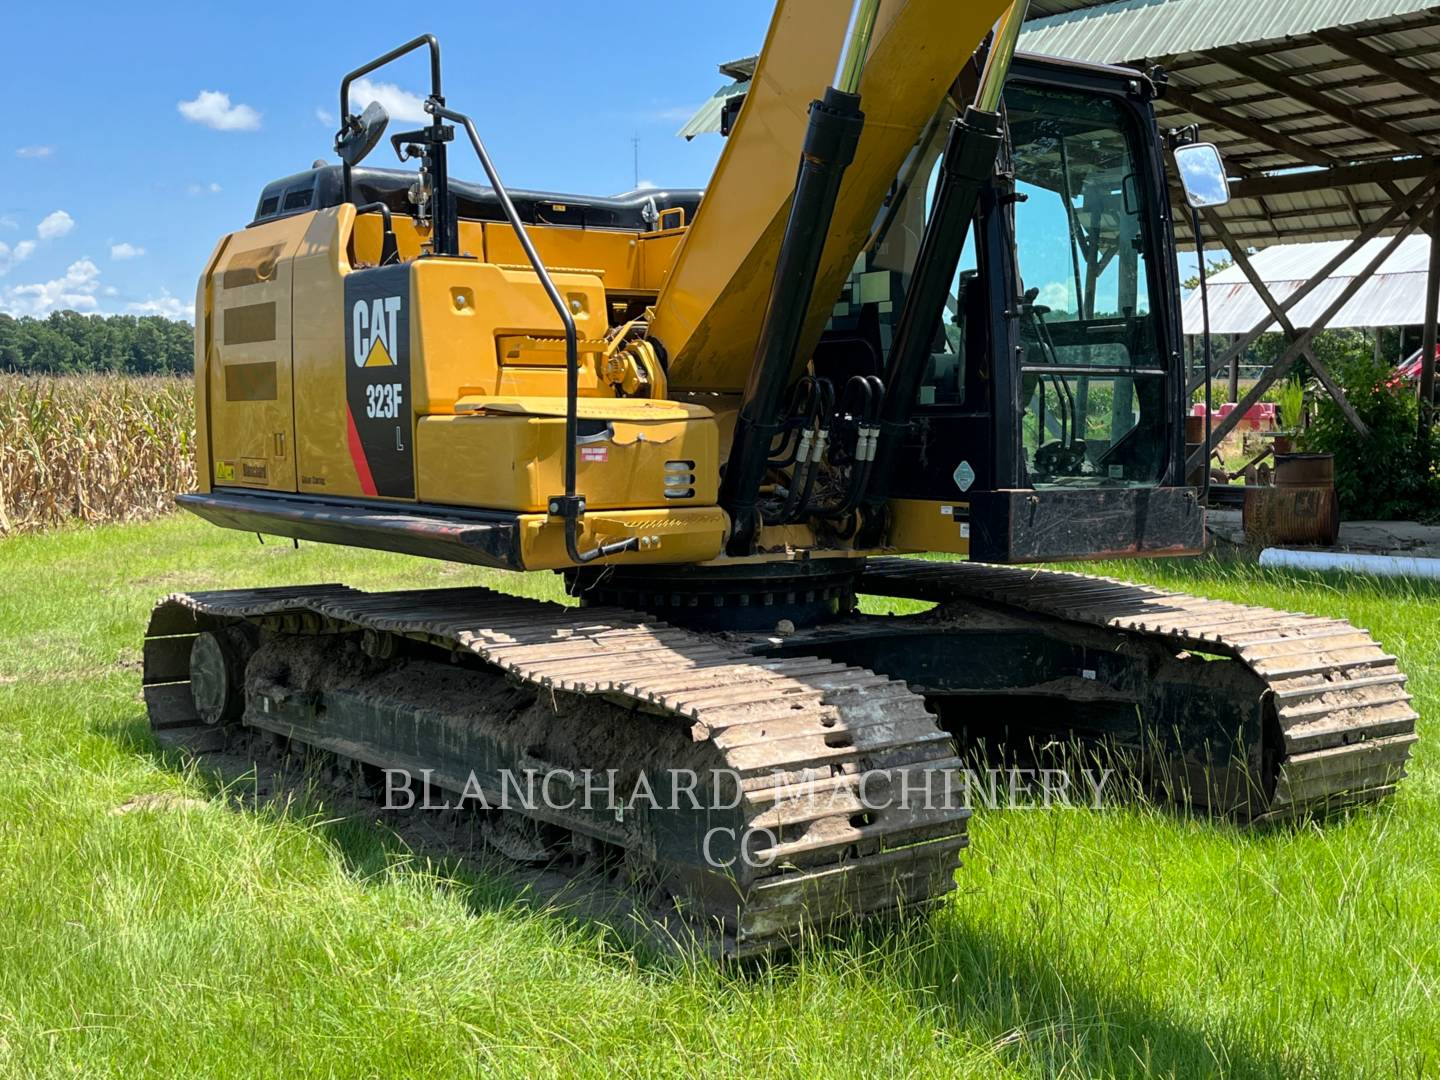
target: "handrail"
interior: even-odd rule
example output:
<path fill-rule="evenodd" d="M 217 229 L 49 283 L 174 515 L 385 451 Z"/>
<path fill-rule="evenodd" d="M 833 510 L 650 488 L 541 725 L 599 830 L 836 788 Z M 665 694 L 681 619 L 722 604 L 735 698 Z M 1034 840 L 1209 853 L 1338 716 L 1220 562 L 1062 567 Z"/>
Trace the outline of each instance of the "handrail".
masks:
<path fill-rule="evenodd" d="M 632 537 L 581 552 L 578 547 L 578 520 L 584 512 L 584 499 L 576 494 L 577 479 L 578 393 L 579 367 L 577 334 L 573 317 L 547 269 L 541 260 L 470 118 L 446 107 L 432 98 L 424 107 L 434 117 L 456 123 L 465 129 L 482 167 L 529 262 L 561 320 L 565 331 L 567 376 L 566 395 L 564 482 L 565 495 L 548 499 L 550 515 L 564 515 L 567 553 L 572 561 L 582 565 L 598 559 L 638 548 L 641 539 Z"/>

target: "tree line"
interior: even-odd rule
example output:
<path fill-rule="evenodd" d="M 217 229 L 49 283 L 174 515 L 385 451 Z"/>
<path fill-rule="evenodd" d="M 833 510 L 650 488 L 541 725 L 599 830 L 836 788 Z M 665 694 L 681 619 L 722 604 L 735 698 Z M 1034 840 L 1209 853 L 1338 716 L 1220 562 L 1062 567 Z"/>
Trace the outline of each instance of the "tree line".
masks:
<path fill-rule="evenodd" d="M 15 317 L 0 313 L 0 371 L 28 374 L 72 374 L 94 372 L 115 372 L 135 374 L 189 373 L 193 371 L 193 329 L 189 323 L 154 315 L 83 315 L 66 309 L 41 318 L 27 316 Z"/>

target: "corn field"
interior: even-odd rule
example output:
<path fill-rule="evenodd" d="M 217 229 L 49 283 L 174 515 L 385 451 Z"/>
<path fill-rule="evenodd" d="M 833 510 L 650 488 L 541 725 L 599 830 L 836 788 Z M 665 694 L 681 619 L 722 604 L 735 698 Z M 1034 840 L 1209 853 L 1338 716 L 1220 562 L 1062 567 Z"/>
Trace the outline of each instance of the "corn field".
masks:
<path fill-rule="evenodd" d="M 0 374 L 0 534 L 35 530 L 73 521 L 94 523 L 145 519 L 171 511 L 173 494 L 194 488 L 192 381 L 188 378 L 109 375 L 38 377 Z"/>

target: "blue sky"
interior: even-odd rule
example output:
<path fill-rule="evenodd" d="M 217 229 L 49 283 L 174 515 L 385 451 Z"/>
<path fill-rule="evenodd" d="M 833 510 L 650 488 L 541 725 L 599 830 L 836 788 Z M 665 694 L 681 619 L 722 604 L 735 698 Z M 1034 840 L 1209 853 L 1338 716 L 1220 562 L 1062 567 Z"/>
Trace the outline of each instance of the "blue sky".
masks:
<path fill-rule="evenodd" d="M 724 81 L 716 64 L 759 50 L 772 0 L 728 0 L 723 4 L 626 0 L 618 5 L 549 0 L 545 4 L 481 3 L 449 7 L 451 22 L 439 24 L 425 5 L 315 4 L 15 4 L 5 14 L 7 48 L 0 84 L 6 107 L 0 126 L 0 312 L 41 315 L 63 306 L 96 313 L 157 313 L 190 319 L 197 275 L 218 237 L 247 223 L 264 182 L 308 167 L 318 156 L 330 159 L 339 80 L 346 71 L 420 32 L 440 37 L 448 102 L 472 115 L 507 185 L 607 195 L 630 189 L 635 179 L 632 138 L 640 138 L 640 180 L 667 186 L 704 186 L 722 145 L 719 135 L 679 140 L 674 131 Z M 424 96 L 428 71 L 418 53 L 374 76 L 401 91 Z M 480 174 L 467 147 L 456 146 L 451 170 L 467 180 Z M 385 165 L 386 144 L 371 161 Z"/>

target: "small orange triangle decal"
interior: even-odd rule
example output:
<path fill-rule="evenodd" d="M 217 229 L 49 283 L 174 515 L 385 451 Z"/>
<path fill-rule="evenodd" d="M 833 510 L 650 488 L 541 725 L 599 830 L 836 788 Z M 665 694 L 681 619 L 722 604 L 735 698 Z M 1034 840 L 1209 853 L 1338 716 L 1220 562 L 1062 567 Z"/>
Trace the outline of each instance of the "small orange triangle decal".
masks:
<path fill-rule="evenodd" d="M 382 339 L 377 336 L 366 359 L 364 367 L 395 366 L 395 362 L 386 348 Z"/>

